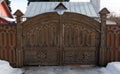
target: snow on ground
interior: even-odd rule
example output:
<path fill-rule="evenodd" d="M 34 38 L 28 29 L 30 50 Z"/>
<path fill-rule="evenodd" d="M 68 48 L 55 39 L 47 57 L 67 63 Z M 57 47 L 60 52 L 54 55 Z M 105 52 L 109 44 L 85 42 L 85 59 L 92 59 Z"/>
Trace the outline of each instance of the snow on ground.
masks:
<path fill-rule="evenodd" d="M 26 67 L 22 69 L 16 68 L 12 68 L 9 63 L 9 62 L 1 60 L 0 61 L 0 74 L 116 74 L 120 74 L 120 62 L 112 62 L 107 65 L 105 69 L 105 67 L 88 67 L 74 66 L 45 66 L 31 67 Z M 24 73 L 23 72 L 24 69 Z"/>
<path fill-rule="evenodd" d="M 113 74 L 120 74 L 120 62 L 112 62 L 108 64 L 106 68 L 108 70 Z"/>
<path fill-rule="evenodd" d="M 25 68 L 26 70 L 24 74 L 112 74 L 104 68 L 96 67 L 86 67 L 72 66 L 40 66 L 38 67 L 31 67 Z"/>
<path fill-rule="evenodd" d="M 22 74 L 23 72 L 23 70 L 16 68 L 12 68 L 9 63 L 9 62 L 1 60 L 0 61 L 0 74 Z"/>

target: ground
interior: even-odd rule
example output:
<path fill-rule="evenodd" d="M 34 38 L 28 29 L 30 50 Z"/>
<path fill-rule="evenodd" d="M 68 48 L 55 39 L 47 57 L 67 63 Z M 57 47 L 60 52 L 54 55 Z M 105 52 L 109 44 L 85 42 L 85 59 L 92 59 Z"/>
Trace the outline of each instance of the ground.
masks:
<path fill-rule="evenodd" d="M 9 62 L 2 60 L 0 60 L 0 74 L 120 74 L 120 62 L 115 62 L 107 63 L 109 64 L 105 67 L 100 67 L 86 66 L 42 66 L 28 67 L 18 68 L 14 68 L 10 66 Z"/>
<path fill-rule="evenodd" d="M 102 67 L 103 68 L 99 67 L 87 67 L 73 66 L 40 66 L 38 67 L 30 67 L 24 68 L 25 70 L 24 74 L 112 74 L 104 68 Z"/>

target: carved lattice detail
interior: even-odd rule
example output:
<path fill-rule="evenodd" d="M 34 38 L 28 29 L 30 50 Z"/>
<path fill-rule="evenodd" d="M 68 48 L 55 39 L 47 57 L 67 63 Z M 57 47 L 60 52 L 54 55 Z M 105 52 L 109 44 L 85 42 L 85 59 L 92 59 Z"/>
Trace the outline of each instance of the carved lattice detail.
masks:
<path fill-rule="evenodd" d="M 50 65 L 69 64 L 93 64 L 95 65 L 97 61 L 96 59 L 97 57 L 97 53 L 98 49 L 97 49 L 99 41 L 99 37 L 100 27 L 99 23 L 98 23 L 94 20 L 86 16 L 76 14 L 72 13 L 64 13 L 63 15 L 59 15 L 56 13 L 47 13 L 45 14 L 39 15 L 37 16 L 32 18 L 24 23 L 23 24 L 23 44 L 25 60 L 25 64 L 34 65 Z M 52 18 L 49 18 L 50 17 Z"/>
<path fill-rule="evenodd" d="M 47 53 L 45 49 L 39 49 L 36 53 L 37 59 L 40 61 L 45 61 L 45 60 L 47 57 Z"/>
<path fill-rule="evenodd" d="M 96 36 L 97 32 L 93 31 L 95 30 L 89 29 L 85 26 L 82 24 L 75 24 L 69 23 L 71 24 L 64 24 L 64 46 L 69 47 L 78 47 L 87 46 L 85 47 L 90 46 L 96 46 L 96 41 L 95 43 L 96 40 L 94 39 L 98 38 Z"/>

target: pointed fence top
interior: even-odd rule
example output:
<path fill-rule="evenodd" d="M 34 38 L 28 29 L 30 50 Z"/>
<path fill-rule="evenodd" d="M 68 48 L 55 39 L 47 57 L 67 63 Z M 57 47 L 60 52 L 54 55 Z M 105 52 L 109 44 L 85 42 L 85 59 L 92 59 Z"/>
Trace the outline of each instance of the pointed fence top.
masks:
<path fill-rule="evenodd" d="M 104 8 L 98 13 L 102 15 L 103 14 L 109 14 L 110 13 L 107 8 Z"/>
<path fill-rule="evenodd" d="M 20 17 L 24 15 L 20 10 L 18 10 L 13 14 L 16 15 L 18 17 Z"/>

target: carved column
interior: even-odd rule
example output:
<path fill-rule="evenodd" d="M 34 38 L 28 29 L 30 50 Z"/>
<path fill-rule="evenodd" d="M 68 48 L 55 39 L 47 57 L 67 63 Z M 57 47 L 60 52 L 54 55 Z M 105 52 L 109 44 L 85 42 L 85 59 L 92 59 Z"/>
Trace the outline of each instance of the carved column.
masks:
<path fill-rule="evenodd" d="M 17 28 L 17 39 L 16 43 L 17 41 L 16 54 L 16 58 L 17 56 L 16 61 L 16 66 L 19 67 L 23 66 L 23 57 L 22 44 L 22 27 L 21 22 L 22 24 L 22 19 L 23 13 L 19 10 L 18 10 L 13 14 L 16 16 Z"/>
<path fill-rule="evenodd" d="M 107 54 L 106 56 L 107 48 L 107 33 L 106 28 L 107 30 L 106 26 L 107 14 L 111 13 L 105 8 L 104 8 L 98 13 L 100 14 L 101 24 L 101 42 L 100 51 L 99 60 L 99 64 L 102 66 L 106 64 L 106 61 L 107 57 L 106 59 Z"/>

